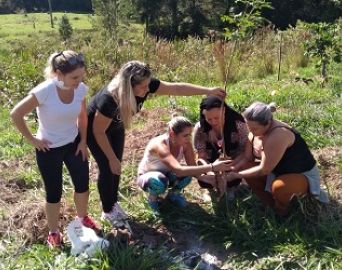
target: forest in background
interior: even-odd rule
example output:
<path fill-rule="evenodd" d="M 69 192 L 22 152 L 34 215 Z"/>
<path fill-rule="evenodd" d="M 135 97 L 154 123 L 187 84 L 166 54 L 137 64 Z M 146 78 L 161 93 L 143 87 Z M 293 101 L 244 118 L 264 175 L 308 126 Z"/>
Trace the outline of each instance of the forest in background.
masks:
<path fill-rule="evenodd" d="M 290 26 L 295 26 L 298 20 L 311 23 L 324 22 L 332 22 L 342 16 L 342 0 L 293 0 L 289 1 L 275 0 L 268 1 L 262 0 L 255 1 L 239 0 L 163 0 L 77 0 L 72 1 L 64 0 L 0 0 L 0 14 L 13 13 L 49 12 L 49 1 L 50 1 L 53 12 L 76 12 L 93 13 L 99 8 L 105 9 L 109 11 L 120 21 L 127 21 L 140 23 L 144 23 L 148 32 L 154 35 L 169 39 L 180 38 L 185 38 L 189 36 L 206 37 L 211 30 L 222 32 L 226 27 L 230 27 L 229 23 L 221 20 L 222 16 L 240 16 L 241 12 L 245 11 L 246 5 L 251 12 L 256 5 L 263 6 L 260 12 L 265 24 L 270 24 L 279 29 L 284 29 Z M 250 5 L 246 3 L 253 3 Z"/>

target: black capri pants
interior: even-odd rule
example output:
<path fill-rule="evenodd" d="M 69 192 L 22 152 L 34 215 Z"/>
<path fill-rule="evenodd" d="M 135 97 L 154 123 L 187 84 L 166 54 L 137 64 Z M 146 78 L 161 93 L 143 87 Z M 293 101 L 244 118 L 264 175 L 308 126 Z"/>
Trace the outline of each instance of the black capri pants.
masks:
<path fill-rule="evenodd" d="M 102 204 L 103 212 L 108 213 L 112 210 L 113 205 L 118 201 L 118 192 L 120 180 L 120 175 L 113 174 L 111 171 L 108 159 L 98 144 L 92 132 L 91 133 L 88 128 L 88 146 L 98 166 L 99 171 L 97 184 L 101 202 Z M 119 123 L 116 127 L 106 131 L 106 135 L 113 151 L 120 162 L 122 161 L 125 139 L 125 130 L 122 123 Z"/>
<path fill-rule="evenodd" d="M 45 152 L 36 150 L 36 158 L 38 167 L 44 182 L 46 193 L 46 201 L 49 203 L 56 203 L 60 202 L 62 194 L 63 173 L 63 163 L 66 165 L 72 180 L 74 187 L 75 193 L 83 193 L 89 190 L 89 169 L 87 160 L 83 161 L 82 158 L 82 154 L 75 155 L 79 141 L 79 135 L 73 142 L 60 147 L 52 148 L 48 151 Z"/>

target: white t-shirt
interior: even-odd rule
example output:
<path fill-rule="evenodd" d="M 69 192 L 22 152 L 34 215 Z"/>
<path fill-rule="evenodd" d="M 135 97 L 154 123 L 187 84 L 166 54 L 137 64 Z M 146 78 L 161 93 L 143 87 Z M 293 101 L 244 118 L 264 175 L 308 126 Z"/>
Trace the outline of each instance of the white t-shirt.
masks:
<path fill-rule="evenodd" d="M 38 121 L 39 125 L 36 137 L 40 139 L 46 139 L 52 143 L 48 146 L 51 148 L 59 147 L 65 145 L 74 141 L 78 133 L 77 118 L 81 110 L 81 104 L 87 93 L 88 88 L 84 83 L 80 83 L 78 87 L 74 91 L 74 97 L 72 103 L 66 104 L 60 100 L 54 80 L 46 80 L 31 90 L 29 94 L 33 94 L 37 98 L 39 105 L 36 109 L 38 117 Z"/>

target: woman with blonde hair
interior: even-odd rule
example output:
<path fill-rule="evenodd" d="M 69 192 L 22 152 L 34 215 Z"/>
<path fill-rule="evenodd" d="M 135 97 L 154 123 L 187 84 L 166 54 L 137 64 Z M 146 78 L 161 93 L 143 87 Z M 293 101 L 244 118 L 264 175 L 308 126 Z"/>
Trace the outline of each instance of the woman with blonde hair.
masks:
<path fill-rule="evenodd" d="M 230 167 L 229 161 L 216 161 L 213 163 L 197 166 L 195 162 L 195 156 L 191 138 L 192 136 L 192 123 L 185 117 L 178 116 L 173 118 L 168 124 L 168 131 L 164 134 L 151 139 L 146 148 L 142 159 L 139 165 L 137 182 L 140 187 L 149 194 L 148 202 L 154 213 L 158 216 L 159 212 L 160 196 L 164 194 L 169 187 L 168 197 L 170 201 L 180 207 L 186 207 L 186 201 L 181 192 L 191 181 L 192 176 L 197 176 L 204 173 L 210 172 L 227 171 Z M 186 165 L 179 164 L 184 158 Z"/>
<path fill-rule="evenodd" d="M 46 204 L 45 208 L 49 230 L 47 242 L 50 247 L 62 247 L 62 237 L 58 227 L 58 223 L 60 211 L 60 202 L 62 194 L 62 170 L 64 162 L 69 172 L 75 189 L 74 198 L 78 218 L 85 226 L 94 229 L 97 233 L 100 229 L 87 214 L 89 191 L 89 181 L 88 156 L 86 140 L 87 132 L 87 118 L 85 97 L 89 88 L 82 82 L 85 74 L 85 63 L 83 55 L 70 50 L 52 54 L 49 58 L 45 73 L 46 80 L 31 90 L 28 95 L 15 106 L 11 112 L 11 116 L 14 123 L 23 136 L 36 148 L 36 154 L 37 164 L 44 182 L 46 193 Z M 38 130 L 36 135 L 31 134 L 23 117 L 35 109 L 37 110 L 38 122 Z"/>
<path fill-rule="evenodd" d="M 273 118 L 273 112 L 276 111 L 275 103 L 267 104 L 259 102 L 255 102 L 246 109 L 243 114 L 250 132 L 248 142 L 245 149 L 244 157 L 232 168 L 236 171 L 228 174 L 232 179 L 239 178 L 244 178 L 247 182 L 255 194 L 260 198 L 264 205 L 273 206 L 279 215 L 284 215 L 288 214 L 290 201 L 296 196 L 301 196 L 310 193 L 323 202 L 328 202 L 328 198 L 326 192 L 320 189 L 320 177 L 316 162 L 305 141 L 296 130 L 285 123 Z M 247 164 L 255 164 L 247 169 L 242 169 Z"/>
<path fill-rule="evenodd" d="M 98 188 L 102 204 L 103 213 L 102 218 L 108 220 L 115 226 L 119 222 L 128 218 L 126 214 L 119 205 L 117 197 L 121 172 L 121 164 L 124 146 L 125 131 L 131 124 L 133 115 L 139 111 L 149 94 L 166 95 L 216 95 L 222 98 L 226 95 L 222 89 L 216 88 L 208 88 L 186 83 L 170 83 L 153 78 L 151 71 L 146 64 L 138 61 L 130 61 L 123 65 L 117 74 L 110 83 L 96 94 L 91 100 L 88 107 L 88 115 L 89 119 L 88 132 L 88 145 L 98 165 L 99 170 L 98 181 Z"/>

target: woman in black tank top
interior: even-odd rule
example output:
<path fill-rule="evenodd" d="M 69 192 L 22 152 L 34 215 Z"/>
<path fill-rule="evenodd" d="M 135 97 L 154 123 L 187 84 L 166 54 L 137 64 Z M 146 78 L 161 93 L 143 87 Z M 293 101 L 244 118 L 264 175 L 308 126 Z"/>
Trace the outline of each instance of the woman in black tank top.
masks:
<path fill-rule="evenodd" d="M 244 158 L 234 167 L 235 172 L 229 174 L 230 179 L 240 178 L 244 178 L 250 186 L 255 194 L 260 198 L 265 205 L 274 206 L 278 214 L 283 215 L 288 214 L 288 207 L 291 200 L 294 196 L 301 196 L 306 194 L 311 190 L 310 183 L 319 182 L 319 174 L 315 160 L 306 143 L 299 133 L 285 123 L 274 119 L 272 113 L 276 108 L 274 104 L 267 105 L 260 102 L 255 102 L 244 111 L 243 114 L 250 132 L 248 142 L 246 146 Z M 247 169 L 241 170 L 247 163 L 254 164 Z"/>

